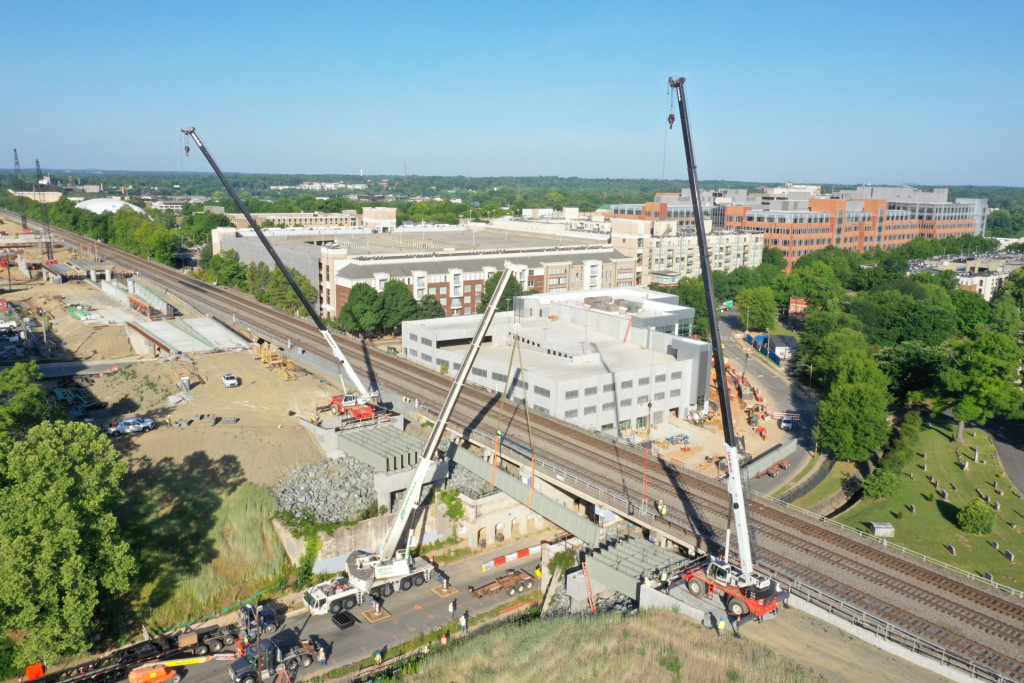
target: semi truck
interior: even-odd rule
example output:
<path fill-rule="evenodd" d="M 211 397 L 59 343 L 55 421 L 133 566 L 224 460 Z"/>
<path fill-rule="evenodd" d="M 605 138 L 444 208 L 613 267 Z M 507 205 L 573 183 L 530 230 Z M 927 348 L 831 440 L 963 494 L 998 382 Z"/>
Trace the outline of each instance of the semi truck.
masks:
<path fill-rule="evenodd" d="M 309 639 L 301 639 L 299 644 L 284 648 L 269 638 L 259 640 L 259 651 L 255 643 L 246 649 L 244 656 L 232 662 L 229 668 L 229 674 L 233 683 L 254 683 L 258 681 L 275 679 L 280 669 L 284 668 L 293 682 L 299 667 L 307 667 L 313 662 L 316 655 L 316 648 Z"/>

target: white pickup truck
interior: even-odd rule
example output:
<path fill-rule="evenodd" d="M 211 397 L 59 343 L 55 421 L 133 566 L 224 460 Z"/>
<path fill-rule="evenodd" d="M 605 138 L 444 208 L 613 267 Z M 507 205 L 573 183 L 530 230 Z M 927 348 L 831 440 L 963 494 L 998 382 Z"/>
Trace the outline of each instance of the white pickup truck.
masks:
<path fill-rule="evenodd" d="M 133 417 L 121 420 L 110 424 L 105 430 L 108 435 L 117 435 L 136 432 L 147 432 L 154 428 L 155 424 L 154 419 Z"/>

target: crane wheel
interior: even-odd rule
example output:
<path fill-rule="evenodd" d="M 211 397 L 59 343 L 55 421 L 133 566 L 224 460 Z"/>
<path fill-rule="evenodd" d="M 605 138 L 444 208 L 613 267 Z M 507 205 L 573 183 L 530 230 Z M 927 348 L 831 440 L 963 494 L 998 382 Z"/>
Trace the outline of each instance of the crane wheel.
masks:
<path fill-rule="evenodd" d="M 223 640 L 223 645 L 228 646 L 233 645 L 235 641 L 235 636 L 229 633 L 224 635 Z"/>
<path fill-rule="evenodd" d="M 394 590 L 393 586 L 389 583 L 383 586 L 382 591 L 382 596 L 385 598 L 389 597 L 393 594 Z"/>
<path fill-rule="evenodd" d="M 415 586 L 422 586 L 425 580 L 422 574 L 417 574 L 414 578 L 413 576 L 413 581 Z"/>
<path fill-rule="evenodd" d="M 276 632 L 278 628 L 276 624 L 271 623 L 266 625 L 264 631 L 265 634 L 270 635 Z"/>
<path fill-rule="evenodd" d="M 692 578 L 687 582 L 687 587 L 689 591 L 692 595 L 700 597 L 704 592 L 704 586 L 703 582 L 696 578 Z"/>
<path fill-rule="evenodd" d="M 303 655 L 300 659 L 299 664 L 304 668 L 305 668 L 311 665 L 313 660 L 311 656 L 307 655 Z"/>
<path fill-rule="evenodd" d="M 330 614 L 337 614 L 342 611 L 343 605 L 341 601 L 335 601 L 330 604 L 329 609 Z"/>
<path fill-rule="evenodd" d="M 220 640 L 216 639 L 211 639 L 213 640 L 208 641 L 210 648 L 212 652 L 218 652 L 223 649 L 224 645 Z"/>
<path fill-rule="evenodd" d="M 357 602 L 354 597 L 350 596 L 344 599 L 344 606 L 346 610 L 351 610 L 356 606 Z"/>
<path fill-rule="evenodd" d="M 203 656 L 209 653 L 209 649 L 206 644 L 200 644 L 194 649 L 194 654 L 198 656 Z"/>
<path fill-rule="evenodd" d="M 728 606 L 729 612 L 735 616 L 742 617 L 749 612 L 745 603 L 737 598 L 735 597 L 729 600 Z"/>
<path fill-rule="evenodd" d="M 401 580 L 400 587 L 401 591 L 406 591 L 410 589 L 413 584 L 412 579 L 407 577 Z"/>
<path fill-rule="evenodd" d="M 331 407 L 331 411 L 334 415 L 338 415 L 339 413 L 339 409 L 337 405 L 332 405 Z"/>

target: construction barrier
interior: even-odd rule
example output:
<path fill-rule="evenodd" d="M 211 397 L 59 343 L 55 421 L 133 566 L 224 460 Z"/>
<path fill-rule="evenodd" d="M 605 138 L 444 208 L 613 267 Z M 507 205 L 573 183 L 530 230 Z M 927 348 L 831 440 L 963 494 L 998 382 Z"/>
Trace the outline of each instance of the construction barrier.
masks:
<path fill-rule="evenodd" d="M 495 559 L 482 565 L 481 568 L 482 572 L 486 572 L 489 569 L 503 565 L 508 562 L 535 554 L 541 552 L 541 545 L 531 547 L 520 550 Z"/>

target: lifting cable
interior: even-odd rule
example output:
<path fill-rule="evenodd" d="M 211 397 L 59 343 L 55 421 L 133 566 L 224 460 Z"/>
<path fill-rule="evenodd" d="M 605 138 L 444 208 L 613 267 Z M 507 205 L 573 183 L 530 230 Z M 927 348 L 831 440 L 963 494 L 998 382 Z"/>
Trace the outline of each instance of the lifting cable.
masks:
<path fill-rule="evenodd" d="M 509 363 L 506 374 L 505 386 L 502 392 L 501 399 L 499 404 L 498 425 L 495 436 L 494 456 L 490 483 L 493 487 L 500 451 L 500 442 L 503 437 L 501 430 L 505 398 L 509 391 L 509 387 L 512 382 L 512 376 L 511 372 L 514 359 L 518 351 L 520 383 L 524 392 L 523 404 L 527 428 L 528 443 L 531 459 L 531 487 L 527 507 L 532 504 L 532 497 L 535 486 L 535 451 L 532 439 L 532 426 L 529 413 L 527 385 L 524 372 L 517 324 L 514 329 L 513 336 L 513 342 L 510 353 Z"/>

